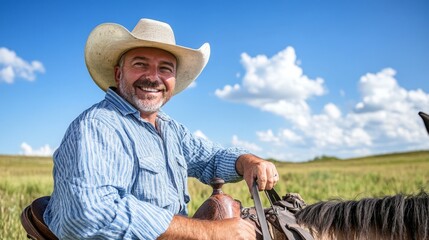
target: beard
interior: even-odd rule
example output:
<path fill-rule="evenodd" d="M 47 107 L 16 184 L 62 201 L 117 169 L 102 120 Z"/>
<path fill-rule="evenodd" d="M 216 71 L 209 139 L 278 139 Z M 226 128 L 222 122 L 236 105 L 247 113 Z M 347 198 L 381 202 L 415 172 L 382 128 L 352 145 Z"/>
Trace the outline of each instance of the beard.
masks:
<path fill-rule="evenodd" d="M 141 112 L 147 113 L 151 113 L 158 112 L 163 105 L 166 101 L 165 86 L 163 86 L 162 98 L 156 101 L 157 96 L 153 96 L 149 94 L 142 99 L 137 96 L 135 87 L 144 88 L 154 88 L 158 89 L 160 85 L 164 85 L 158 81 L 154 82 L 146 79 L 140 79 L 135 82 L 131 85 L 127 84 L 121 79 L 118 84 L 119 94 L 126 100 Z"/>

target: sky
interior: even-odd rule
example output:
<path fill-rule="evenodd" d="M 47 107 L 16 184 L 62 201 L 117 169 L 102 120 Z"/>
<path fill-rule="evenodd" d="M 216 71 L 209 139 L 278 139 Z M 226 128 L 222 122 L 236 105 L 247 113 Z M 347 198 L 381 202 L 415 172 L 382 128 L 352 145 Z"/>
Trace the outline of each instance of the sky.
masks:
<path fill-rule="evenodd" d="M 149 18 L 169 23 L 174 31 L 177 44 L 196 49 L 207 41 L 211 47 L 211 57 L 205 69 L 190 87 L 174 97 L 163 107 L 163 111 L 187 127 L 191 132 L 227 147 L 235 146 L 243 147 L 264 158 L 273 158 L 283 161 L 304 161 L 323 156 L 347 158 L 386 153 L 429 149 L 429 137 L 418 114 L 419 110 L 429 114 L 429 1 L 422 0 L 298 1 L 291 0 L 251 1 L 111 1 L 40 1 L 2 0 L 0 11 L 0 154 L 44 155 L 50 157 L 60 143 L 69 124 L 83 111 L 104 98 L 105 94 L 91 79 L 84 62 L 84 48 L 88 35 L 97 25 L 108 22 L 120 24 L 131 31 L 140 18 Z"/>

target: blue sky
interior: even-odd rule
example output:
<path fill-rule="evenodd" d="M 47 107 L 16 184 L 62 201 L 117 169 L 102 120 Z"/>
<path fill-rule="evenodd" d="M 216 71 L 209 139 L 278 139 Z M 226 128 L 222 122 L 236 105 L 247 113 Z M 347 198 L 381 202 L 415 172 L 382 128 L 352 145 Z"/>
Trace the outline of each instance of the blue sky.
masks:
<path fill-rule="evenodd" d="M 301 161 L 324 155 L 346 157 L 429 148 L 429 140 L 417 111 L 429 112 L 429 1 L 399 1 L 395 0 L 327 1 L 201 1 L 37 1 L 3 0 L 0 15 L 0 154 L 50 155 L 58 146 L 68 125 L 81 112 L 104 98 L 104 93 L 92 82 L 85 65 L 83 51 L 88 34 L 97 25 L 106 22 L 118 23 L 131 30 L 140 18 L 151 18 L 167 22 L 174 28 L 177 44 L 197 49 L 205 42 L 210 42 L 212 54 L 208 65 L 193 85 L 175 97 L 162 109 L 198 135 L 227 146 L 240 146 L 250 149 L 257 155 L 290 161 Z"/>

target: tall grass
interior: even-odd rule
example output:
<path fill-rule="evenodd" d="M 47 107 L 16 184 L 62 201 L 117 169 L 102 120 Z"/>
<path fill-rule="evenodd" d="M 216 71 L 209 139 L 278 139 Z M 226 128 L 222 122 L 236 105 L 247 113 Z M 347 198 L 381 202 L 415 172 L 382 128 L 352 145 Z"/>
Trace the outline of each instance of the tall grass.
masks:
<path fill-rule="evenodd" d="M 409 194 L 418 192 L 422 189 L 429 191 L 429 151 L 414 152 L 375 156 L 357 159 L 341 160 L 324 160 L 301 163 L 287 163 L 275 162 L 281 177 L 276 187 L 277 192 L 283 195 L 288 192 L 295 192 L 300 193 L 307 203 L 311 203 L 332 198 L 355 199 L 366 197 L 373 197 L 403 193 Z M 38 197 L 51 194 L 53 188 L 52 169 L 52 158 L 13 156 L 0 156 L 0 239 L 25 239 L 26 235 L 20 223 L 20 215 L 25 206 Z M 191 197 L 191 201 L 188 207 L 190 215 L 209 197 L 212 191 L 211 187 L 202 184 L 191 178 L 188 183 Z M 253 206 L 246 184 L 242 181 L 237 183 L 224 185 L 223 191 L 236 199 L 240 200 L 244 206 Z M 263 201 L 267 204 L 266 200 L 262 194 Z"/>
<path fill-rule="evenodd" d="M 20 215 L 23 209 L 36 198 L 45 195 L 49 195 L 52 191 L 53 187 L 52 170 L 52 158 L 13 156 L 0 156 L 0 239 L 25 239 L 26 235 L 24 230 L 21 225 L 20 220 Z"/>

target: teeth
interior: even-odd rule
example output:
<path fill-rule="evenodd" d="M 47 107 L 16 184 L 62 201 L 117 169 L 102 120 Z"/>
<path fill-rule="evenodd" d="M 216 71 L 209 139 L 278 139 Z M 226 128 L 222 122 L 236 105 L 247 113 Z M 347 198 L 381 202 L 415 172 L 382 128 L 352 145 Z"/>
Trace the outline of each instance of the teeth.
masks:
<path fill-rule="evenodd" d="M 149 92 L 158 92 L 159 90 L 151 88 L 140 88 L 141 90 Z"/>

